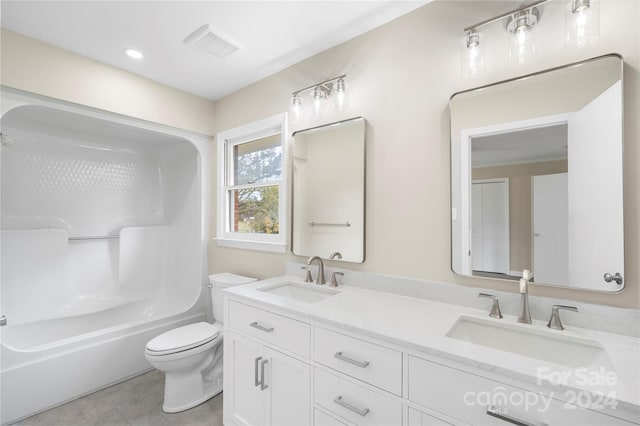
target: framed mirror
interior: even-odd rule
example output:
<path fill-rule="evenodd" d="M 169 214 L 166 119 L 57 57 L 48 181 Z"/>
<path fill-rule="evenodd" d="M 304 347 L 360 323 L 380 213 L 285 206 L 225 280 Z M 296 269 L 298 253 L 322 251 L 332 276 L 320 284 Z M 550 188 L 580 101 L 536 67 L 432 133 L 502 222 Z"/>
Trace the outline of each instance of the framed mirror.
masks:
<path fill-rule="evenodd" d="M 495 279 L 518 280 L 525 269 L 532 271 L 533 283 L 610 292 L 621 291 L 624 286 L 624 261 L 622 131 L 623 60 L 619 55 L 612 54 L 455 94 L 451 97 L 452 269 L 457 274 Z"/>
<path fill-rule="evenodd" d="M 293 134 L 292 155 L 292 250 L 295 255 L 306 256 L 316 256 L 351 262 L 364 263 L 365 207 L 365 120 L 359 117 L 314 128 L 298 131 Z"/>

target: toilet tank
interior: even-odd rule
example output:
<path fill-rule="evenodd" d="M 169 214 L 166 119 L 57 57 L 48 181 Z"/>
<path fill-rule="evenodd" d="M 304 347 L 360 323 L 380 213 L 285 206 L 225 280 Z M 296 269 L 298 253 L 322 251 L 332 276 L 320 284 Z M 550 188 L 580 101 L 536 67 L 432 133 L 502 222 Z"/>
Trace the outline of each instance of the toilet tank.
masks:
<path fill-rule="evenodd" d="M 209 282 L 211 285 L 211 291 L 212 305 L 214 320 L 221 325 L 224 320 L 224 296 L 221 289 L 241 285 L 257 281 L 257 279 L 230 273 L 220 273 L 220 274 L 209 275 Z"/>

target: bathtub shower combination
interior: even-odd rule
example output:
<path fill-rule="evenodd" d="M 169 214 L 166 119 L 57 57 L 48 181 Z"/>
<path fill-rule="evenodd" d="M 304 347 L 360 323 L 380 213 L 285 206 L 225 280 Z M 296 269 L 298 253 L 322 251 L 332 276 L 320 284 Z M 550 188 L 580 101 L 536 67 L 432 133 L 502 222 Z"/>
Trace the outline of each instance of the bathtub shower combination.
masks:
<path fill-rule="evenodd" d="M 11 422 L 151 368 L 144 358 L 145 343 L 154 336 L 171 328 L 203 319 L 200 295 L 206 277 L 207 197 L 203 188 L 208 172 L 202 160 L 208 158 L 208 139 L 204 136 L 169 129 L 136 120 L 3 90 L 1 129 L 1 252 L 0 315 L 5 315 L 8 325 L 0 327 L 1 353 L 1 423 Z"/>

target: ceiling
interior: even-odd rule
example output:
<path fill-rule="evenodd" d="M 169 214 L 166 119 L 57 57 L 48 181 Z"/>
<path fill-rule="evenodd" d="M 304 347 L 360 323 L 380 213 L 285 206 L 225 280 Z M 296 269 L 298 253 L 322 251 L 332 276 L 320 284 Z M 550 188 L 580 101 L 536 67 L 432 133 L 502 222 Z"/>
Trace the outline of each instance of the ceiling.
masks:
<path fill-rule="evenodd" d="M 558 125 L 526 129 L 480 137 L 473 137 L 472 142 L 472 167 L 484 167 L 561 160 L 566 160 L 568 152 L 567 123 Z"/>
<path fill-rule="evenodd" d="M 34 1 L 2 0 L 0 20 L 2 27 L 57 46 L 205 98 L 216 100 L 241 88 L 403 15 L 431 1 L 171 1 Z M 245 46 L 224 58 L 215 57 L 182 42 L 188 34 L 208 23 L 217 32 Z M 124 54 L 125 48 L 135 48 L 144 54 L 143 60 L 134 60 Z"/>

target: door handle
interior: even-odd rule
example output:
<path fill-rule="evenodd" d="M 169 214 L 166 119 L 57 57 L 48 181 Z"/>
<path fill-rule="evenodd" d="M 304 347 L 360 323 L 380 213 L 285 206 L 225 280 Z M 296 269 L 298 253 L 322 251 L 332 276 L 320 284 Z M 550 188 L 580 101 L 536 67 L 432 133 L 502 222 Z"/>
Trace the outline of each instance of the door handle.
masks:
<path fill-rule="evenodd" d="M 265 366 L 268 362 L 268 359 L 265 359 L 260 362 L 261 373 L 260 374 L 260 382 L 261 390 L 266 390 L 269 386 L 265 384 Z"/>
<path fill-rule="evenodd" d="M 623 284 L 623 279 L 622 275 L 618 272 L 614 274 L 608 273 L 604 273 L 604 281 L 608 283 L 612 281 L 614 281 L 619 285 Z"/>

